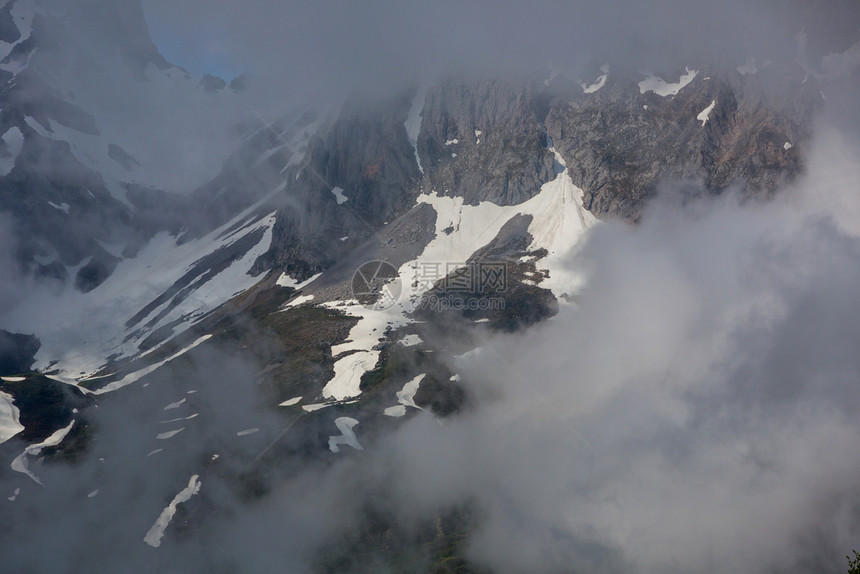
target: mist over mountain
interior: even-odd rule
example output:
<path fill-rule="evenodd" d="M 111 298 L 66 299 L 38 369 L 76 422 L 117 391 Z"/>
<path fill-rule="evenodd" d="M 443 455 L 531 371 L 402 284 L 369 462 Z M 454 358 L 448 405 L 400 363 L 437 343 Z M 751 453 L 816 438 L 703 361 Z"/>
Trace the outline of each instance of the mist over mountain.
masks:
<path fill-rule="evenodd" d="M 185 572 L 667 573 L 847 571 L 845 555 L 860 545 L 860 370 L 856 350 L 860 304 L 860 10 L 855 2 L 513 2 L 221 2 L 7 0 L 0 10 L 0 441 L 0 570 L 12 572 Z"/>
<path fill-rule="evenodd" d="M 150 21 L 177 33 L 188 29 L 191 37 L 206 38 L 207 42 L 189 48 L 190 53 L 215 56 L 226 53 L 261 75 L 280 78 L 286 90 L 357 88 L 386 92 L 412 82 L 448 76 L 453 73 L 518 75 L 529 78 L 543 75 L 549 62 L 580 74 L 589 63 L 596 68 L 608 61 L 620 72 L 647 69 L 659 73 L 691 64 L 691 59 L 740 66 L 753 54 L 761 61 L 795 57 L 795 35 L 803 29 L 813 38 L 808 47 L 814 59 L 856 43 L 857 6 L 849 1 L 813 2 L 705 2 L 613 0 L 599 3 L 543 1 L 527 5 L 519 2 L 448 1 L 406 4 L 376 0 L 358 5 L 332 0 L 305 6 L 267 0 L 256 0 L 241 6 L 224 1 L 174 3 L 152 0 L 144 5 Z M 262 53 L 278 53 L 282 57 L 262 58 Z"/>

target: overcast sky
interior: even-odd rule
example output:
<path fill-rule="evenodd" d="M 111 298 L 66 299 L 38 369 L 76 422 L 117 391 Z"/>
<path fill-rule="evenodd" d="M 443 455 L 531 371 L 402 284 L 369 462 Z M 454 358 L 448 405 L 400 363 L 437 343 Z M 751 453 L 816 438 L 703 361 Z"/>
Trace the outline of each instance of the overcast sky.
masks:
<path fill-rule="evenodd" d="M 257 0 L 239 3 L 226 0 L 190 0 L 186 1 L 144 0 L 145 12 L 157 44 L 168 57 L 198 73 L 216 73 L 231 77 L 246 71 L 292 83 L 311 83 L 323 88 L 347 85 L 376 86 L 457 69 L 502 69 L 533 72 L 551 62 L 569 65 L 585 57 L 614 58 L 632 67 L 658 68 L 705 56 L 740 66 L 750 54 L 765 59 L 794 52 L 794 36 L 802 27 L 814 33 L 826 29 L 825 40 L 842 42 L 856 31 L 860 7 L 850 0 L 833 0 L 814 6 L 802 1 L 778 2 L 772 0 L 715 2 L 670 0 L 613 0 L 597 2 L 486 0 L 440 0 L 429 2 L 320 0 L 316 2 Z"/>

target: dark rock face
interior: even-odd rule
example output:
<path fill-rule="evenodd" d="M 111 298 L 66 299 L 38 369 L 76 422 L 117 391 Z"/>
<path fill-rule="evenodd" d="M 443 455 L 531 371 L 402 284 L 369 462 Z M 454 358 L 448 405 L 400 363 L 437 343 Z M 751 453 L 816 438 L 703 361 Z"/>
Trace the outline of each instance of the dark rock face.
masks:
<path fill-rule="evenodd" d="M 92 405 L 94 401 L 85 395 L 78 389 L 70 385 L 56 381 L 46 376 L 28 376 L 26 381 L 10 383 L 0 381 L 0 390 L 11 395 L 15 405 L 20 411 L 20 422 L 24 429 L 15 439 L 33 443 L 42 441 L 57 430 L 69 424 L 74 417 L 74 409 L 83 410 Z"/>
<path fill-rule="evenodd" d="M 66 18 L 74 22 L 74 28 L 80 30 L 92 30 L 90 35 L 95 42 L 103 42 L 118 51 L 128 66 L 142 77 L 146 66 L 152 64 L 159 68 L 164 69 L 171 66 L 161 55 L 151 40 L 144 16 L 142 4 L 139 0 L 117 0 L 107 4 L 98 0 L 75 0 L 71 2 L 58 2 L 52 1 L 67 8 Z"/>
<path fill-rule="evenodd" d="M 99 175 L 83 166 L 76 160 L 66 142 L 57 142 L 41 136 L 26 124 L 23 124 L 24 144 L 13 169 L 7 177 L 0 179 L 0 203 L 5 211 L 13 215 L 19 244 L 18 257 L 22 267 L 38 274 L 43 266 L 36 257 L 52 258 L 64 265 L 77 265 L 90 256 L 105 263 L 110 257 L 97 242 L 114 243 L 117 238 L 130 235 L 127 231 L 131 217 L 128 208 L 110 195 Z M 5 119 L 0 112 L 0 123 Z"/>
<path fill-rule="evenodd" d="M 186 215 L 180 225 L 187 230 L 183 238 L 197 237 L 227 222 L 269 192 L 283 185 L 288 176 L 284 168 L 291 160 L 294 154 L 299 154 L 304 151 L 304 146 L 313 133 L 311 126 L 317 119 L 317 114 L 309 110 L 300 110 L 287 115 L 269 125 L 258 123 L 242 129 L 250 134 L 244 144 L 225 160 L 219 173 L 211 180 L 193 191 L 184 208 Z M 153 207 L 157 207 L 158 202 L 154 202 Z"/>
<path fill-rule="evenodd" d="M 538 192 L 542 184 L 554 178 L 553 156 L 545 147 L 544 129 L 538 117 L 533 88 L 527 84 L 490 80 L 472 84 L 447 82 L 426 92 L 418 149 L 425 172 L 425 192 L 434 190 L 441 195 L 462 196 L 471 205 L 487 200 L 500 205 L 515 205 L 527 200 Z"/>
<path fill-rule="evenodd" d="M 242 257 L 249 250 L 260 241 L 264 232 L 261 228 L 247 233 L 233 243 L 218 249 L 200 259 L 192 265 L 182 277 L 127 321 L 126 326 L 131 327 L 135 326 L 160 306 L 167 304 L 146 326 L 150 328 L 193 292 L 195 286 L 206 282 L 225 269 L 233 262 Z"/>
<path fill-rule="evenodd" d="M 249 85 L 253 82 L 253 78 L 249 73 L 244 73 L 232 79 L 229 85 L 229 89 L 235 92 L 241 92 L 247 89 Z"/>
<path fill-rule="evenodd" d="M 188 196 L 125 183 L 125 198 L 97 172 L 80 163 L 68 143 L 56 139 L 51 127 L 58 124 L 87 134 L 99 134 L 98 119 L 47 83 L 53 69 L 69 65 L 58 55 L 72 27 L 49 15 L 36 15 L 30 38 L 18 44 L 5 60 L 31 63 L 15 76 L 0 72 L 0 82 L 6 82 L 0 114 L 0 134 L 18 127 L 25 141 L 10 173 L 0 179 L 0 207 L 12 214 L 21 242 L 18 260 L 31 275 L 73 281 L 78 290 L 93 290 L 111 274 L 118 259 L 103 246 L 125 244 L 122 256 L 133 256 L 156 232 L 169 231 L 189 240 L 211 231 L 283 184 L 285 190 L 265 207 L 279 212 L 270 250 L 254 264 L 255 275 L 276 267 L 300 280 L 328 267 L 412 208 L 419 192 L 463 197 L 469 205 L 484 201 L 513 206 L 531 198 L 557 174 L 549 143 L 566 159 L 573 182 L 585 192 L 585 207 L 599 217 L 616 216 L 634 220 L 662 180 L 701 181 L 712 194 L 736 185 L 746 194 L 768 194 L 802 169 L 801 154 L 818 93 L 816 78 L 804 85 L 795 63 L 791 71 L 774 66 L 743 77 L 735 69 L 704 69 L 674 97 L 640 92 L 637 73 L 610 73 L 605 87 L 586 95 L 578 83 L 482 79 L 449 79 L 422 91 L 421 125 L 416 144 L 421 171 L 404 125 L 415 94 L 399 94 L 386 99 L 350 98 L 333 121 L 319 130 L 313 114 L 296 114 L 255 130 L 211 180 Z M 116 47 L 132 70 L 143 73 L 147 66 L 167 67 L 149 38 L 138 0 L 121 0 L 106 7 L 92 0 L 75 0 L 67 15 L 81 30 L 93 25 L 114 32 L 100 36 L 98 42 Z M 140 167 L 136 158 L 115 143 L 105 142 L 108 159 L 130 172 Z M 0 36 L 11 38 L 19 32 L 6 5 L 0 12 Z M 201 89 L 227 92 L 225 81 L 210 75 L 201 80 Z M 714 107 L 704 127 L 696 117 L 713 102 Z M 229 87 L 238 91 L 249 77 L 240 75 Z M 4 142 L 0 157 L 12 157 Z"/>
<path fill-rule="evenodd" d="M 227 85 L 226 81 L 219 77 L 210 74 L 206 74 L 200 79 L 199 85 L 205 92 L 214 93 L 223 90 Z"/>
<path fill-rule="evenodd" d="M 465 268 L 457 271 L 438 281 L 425 295 L 430 304 L 419 306 L 413 314 L 416 319 L 445 329 L 461 321 L 485 320 L 490 329 L 511 332 L 531 326 L 558 313 L 558 303 L 552 292 L 539 286 L 541 275 L 534 263 L 535 258 L 546 256 L 546 250 L 536 253 L 529 250 L 533 239 L 528 231 L 532 216 L 518 215 L 509 220 L 489 243 L 471 256 Z M 447 308 L 442 309 L 434 308 L 432 304 L 434 297 L 447 299 Z M 470 287 L 462 288 L 463 279 Z M 444 335 L 438 332 L 437 337 L 444 339 Z M 448 288 L 453 284 L 455 289 Z"/>
<path fill-rule="evenodd" d="M 372 225 L 383 223 L 406 211 L 413 203 L 418 173 L 412 150 L 407 141 L 404 124 L 409 104 L 408 98 L 397 96 L 389 101 L 371 102 L 361 98 L 345 105 L 339 118 L 325 136 L 310 146 L 306 164 L 300 168 L 300 178 L 321 185 L 327 205 L 338 204 L 330 186 L 343 189 L 351 208 Z"/>
<path fill-rule="evenodd" d="M 14 22 L 14 19 L 11 13 L 11 10 L 13 6 L 13 2 L 7 2 L 4 7 L 0 11 L 0 40 L 9 43 L 13 43 L 21 37 L 20 31 Z"/>
<path fill-rule="evenodd" d="M 653 92 L 639 93 L 639 88 L 633 80 L 610 80 L 605 87 L 590 95 L 574 88 L 572 94 L 556 95 L 551 99 L 546 120 L 547 131 L 568 164 L 573 182 L 585 191 L 585 207 L 600 217 L 611 215 L 635 219 L 648 199 L 656 192 L 658 183 L 668 180 L 702 181 L 709 192 L 717 193 L 736 185 L 746 195 L 774 192 L 781 181 L 794 177 L 802 168 L 798 149 L 785 149 L 786 142 L 796 145 L 809 138 L 809 121 L 816 102 L 811 90 L 798 85 L 787 86 L 788 94 L 784 99 L 767 98 L 771 89 L 758 85 L 755 78 L 742 76 L 733 70 L 724 73 L 714 70 L 708 73 L 702 72 L 676 95 L 663 97 Z M 697 116 L 714 102 L 714 106 L 704 126 Z"/>
<path fill-rule="evenodd" d="M 13 375 L 28 372 L 32 367 L 35 361 L 35 356 L 41 346 L 41 344 L 37 338 L 31 335 L 12 333 L 0 329 L 0 375 Z"/>
<path fill-rule="evenodd" d="M 128 171 L 139 165 L 135 158 L 124 150 L 119 146 L 115 144 L 109 144 L 108 149 L 108 156 L 119 164 Z"/>
<path fill-rule="evenodd" d="M 398 96 L 388 101 L 370 102 L 360 98 L 349 101 L 330 127 L 310 140 L 304 161 L 286 172 L 287 187 L 281 204 L 270 250 L 256 262 L 254 272 L 261 272 L 272 267 L 282 268 L 295 279 L 305 279 L 336 261 L 355 245 L 355 240 L 365 239 L 412 207 L 418 192 L 417 185 L 419 174 L 413 151 L 407 139 L 404 123 L 410 103 L 408 97 Z"/>
<path fill-rule="evenodd" d="M 108 278 L 113 272 L 120 260 L 117 258 L 107 253 L 103 253 L 93 257 L 78 271 L 75 277 L 75 288 L 82 292 L 88 292 L 96 288 Z"/>
<path fill-rule="evenodd" d="M 20 131 L 23 141 L 20 151 L 15 158 L 6 150 L 15 167 L 0 181 L 0 205 L 3 211 L 11 215 L 19 242 L 17 258 L 24 270 L 38 277 L 49 277 L 63 281 L 72 278 L 77 289 L 89 290 L 101 283 L 112 271 L 118 260 L 106 252 L 98 242 L 138 245 L 149 236 L 132 223 L 134 217 L 131 209 L 111 195 L 101 175 L 80 163 L 67 142 L 55 139 L 52 123 L 89 135 L 99 135 L 96 119 L 53 89 L 45 79 L 57 63 L 50 54 L 57 50 L 64 34 L 56 22 L 37 13 L 30 37 L 16 46 L 6 59 L 10 61 L 28 59 L 32 64 L 13 77 L 6 78 L 0 114 L 0 134 L 16 128 Z M 134 3 L 118 2 L 113 13 L 104 16 L 118 25 L 123 22 L 133 27 Z M 129 169 L 136 161 L 117 145 L 111 145 L 108 151 L 109 156 Z M 84 2 L 69 9 L 69 18 L 76 18 L 97 10 L 94 5 Z M 70 277 L 66 267 L 81 265 L 76 277 Z M 3 13 L 7 12 L 13 2 L 8 2 Z M 130 9 L 131 15 L 121 16 Z"/>
<path fill-rule="evenodd" d="M 675 95 L 662 96 L 649 90 L 641 94 L 639 73 L 610 75 L 604 87 L 587 94 L 578 83 L 486 80 L 470 82 L 448 80 L 428 89 L 414 101 L 424 100 L 416 145 L 420 166 L 403 126 L 413 102 L 407 95 L 372 102 L 359 98 L 350 99 L 334 122 L 310 141 L 303 163 L 286 172 L 286 185 L 270 251 L 256 262 L 255 273 L 277 267 L 302 280 L 342 259 L 352 248 L 410 209 L 419 192 L 462 197 L 471 205 L 484 201 L 514 206 L 531 198 L 558 173 L 550 145 L 564 158 L 574 184 L 584 190 L 585 207 L 599 217 L 615 216 L 634 221 L 662 182 L 681 182 L 697 192 L 718 193 L 735 186 L 746 196 L 772 193 L 802 170 L 801 151 L 808 137 L 812 114 L 820 98 L 817 87 L 774 65 L 768 72 L 745 76 L 733 69 L 704 69 Z M 704 122 L 698 117 L 714 103 Z"/>

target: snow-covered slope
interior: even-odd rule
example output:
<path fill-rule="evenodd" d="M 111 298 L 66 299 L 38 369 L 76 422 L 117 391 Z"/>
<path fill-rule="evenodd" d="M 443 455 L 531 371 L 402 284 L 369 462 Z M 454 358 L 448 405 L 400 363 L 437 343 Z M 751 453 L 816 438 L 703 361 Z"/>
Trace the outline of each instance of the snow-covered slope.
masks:
<path fill-rule="evenodd" d="M 160 329 L 163 335 L 151 351 L 185 331 L 208 312 L 255 284 L 259 279 L 248 274 L 256 259 L 270 247 L 274 212 L 259 213 L 257 205 L 240 214 L 226 224 L 203 237 L 186 243 L 178 243 L 177 238 L 166 233 L 158 234 L 134 258 L 124 259 L 110 278 L 87 294 L 67 289 L 58 295 L 45 291 L 26 300 L 6 318 L 7 329 L 37 334 L 42 343 L 37 359 L 37 369 L 56 369 L 59 376 L 73 380 L 85 378 L 103 367 L 108 357 L 119 358 L 130 357 L 140 353 L 140 344 Z"/>
<path fill-rule="evenodd" d="M 314 129 L 311 118 L 295 114 L 289 122 L 264 122 L 244 105 L 243 95 L 230 89 L 207 90 L 195 76 L 165 61 L 150 39 L 139 0 L 98 3 L 75 0 L 60 5 L 30 0 L 10 0 L 0 11 L 0 208 L 9 216 L 18 239 L 14 256 L 23 275 L 47 278 L 87 291 L 102 283 L 124 258 L 133 257 L 156 233 L 189 230 L 194 237 L 206 234 L 272 190 L 284 166 L 303 157 L 300 149 Z"/>
<path fill-rule="evenodd" d="M 522 204 L 510 206 L 500 206 L 490 202 L 468 206 L 460 196 L 441 196 L 435 193 L 419 195 L 416 203 L 430 205 L 436 214 L 435 236 L 424 248 L 419 256 L 401 265 L 398 271 L 401 292 L 394 299 L 370 308 L 356 300 L 325 302 L 325 306 L 341 310 L 360 319 L 350 332 L 347 342 L 332 347 L 332 354 L 335 359 L 333 378 L 323 387 L 322 395 L 325 400 L 341 401 L 357 397 L 361 392 L 359 386 L 362 376 L 376 366 L 380 353 L 377 347 L 386 329 L 401 327 L 410 323 L 415 310 L 428 304 L 424 296 L 434 285 L 435 281 L 465 266 L 472 255 L 491 242 L 505 225 L 517 216 L 525 215 L 532 218 L 527 230 L 532 239 L 529 251 L 546 250 L 546 255 L 535 262 L 550 272 L 542 284 L 558 296 L 573 294 L 581 287 L 582 278 L 566 268 L 564 263 L 583 240 L 589 228 L 597 223 L 597 219 L 582 207 L 582 191 L 573 185 L 563 159 L 554 149 L 550 148 L 559 164 L 556 178 L 543 186 L 537 195 Z M 439 273 L 428 280 L 426 269 L 432 269 Z"/>
<path fill-rule="evenodd" d="M 20 424 L 19 415 L 19 410 L 14 404 L 14 400 L 12 396 L 6 393 L 0 392 L 0 445 L 21 432 L 25 428 Z"/>

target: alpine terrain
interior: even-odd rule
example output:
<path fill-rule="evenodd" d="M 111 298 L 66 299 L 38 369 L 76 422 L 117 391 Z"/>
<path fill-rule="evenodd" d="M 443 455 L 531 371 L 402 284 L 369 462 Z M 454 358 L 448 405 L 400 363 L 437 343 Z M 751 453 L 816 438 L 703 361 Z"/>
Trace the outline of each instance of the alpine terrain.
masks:
<path fill-rule="evenodd" d="M 138 0 L 6 0 L 0 11 L 0 560 L 2 572 L 799 573 L 844 572 L 846 554 L 860 546 L 860 114 L 860 11 L 853 1 L 688 3 L 615 0 L 606 4 L 491 2 L 422 4 L 251 2 L 241 10 L 225 2 Z M 217 46 L 202 70 L 169 61 L 199 46 Z M 221 79 L 217 55 L 232 51 L 248 71 Z"/>

